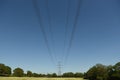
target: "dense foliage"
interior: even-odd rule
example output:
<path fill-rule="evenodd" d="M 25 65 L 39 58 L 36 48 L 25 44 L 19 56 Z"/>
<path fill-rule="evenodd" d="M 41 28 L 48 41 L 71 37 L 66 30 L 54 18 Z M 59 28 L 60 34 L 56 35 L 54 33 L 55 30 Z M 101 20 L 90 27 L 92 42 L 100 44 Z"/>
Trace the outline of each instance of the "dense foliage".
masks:
<path fill-rule="evenodd" d="M 11 74 L 11 68 L 10 67 L 3 64 L 0 64 L 0 76 L 10 76 Z"/>
<path fill-rule="evenodd" d="M 17 68 L 13 70 L 13 75 L 16 77 L 23 77 L 24 76 L 24 72 L 23 69 L 19 68 Z"/>
<path fill-rule="evenodd" d="M 120 62 L 116 64 L 112 66 L 113 65 L 106 66 L 101 64 L 97 64 L 91 68 L 85 73 L 84 77 L 90 80 L 120 80 Z"/>
<path fill-rule="evenodd" d="M 13 71 L 13 73 L 11 73 L 12 71 L 10 67 L 5 65 L 6 64 L 0 64 L 0 76 L 8 76 L 23 77 L 77 77 L 82 78 L 84 77 L 85 79 L 94 80 L 120 80 L 120 62 L 116 63 L 115 65 L 111 65 L 107 66 L 102 64 L 97 64 L 92 67 L 85 73 L 84 74 L 79 72 L 76 73 L 70 72 L 63 73 L 61 76 L 57 76 L 57 74 L 55 73 L 48 74 L 44 74 L 32 73 L 32 71 L 27 71 L 27 73 L 24 73 L 24 70 L 20 68 L 15 68 Z"/>
<path fill-rule="evenodd" d="M 26 76 L 31 77 L 32 77 L 32 73 L 33 75 L 32 71 L 27 71 L 27 72 Z"/>

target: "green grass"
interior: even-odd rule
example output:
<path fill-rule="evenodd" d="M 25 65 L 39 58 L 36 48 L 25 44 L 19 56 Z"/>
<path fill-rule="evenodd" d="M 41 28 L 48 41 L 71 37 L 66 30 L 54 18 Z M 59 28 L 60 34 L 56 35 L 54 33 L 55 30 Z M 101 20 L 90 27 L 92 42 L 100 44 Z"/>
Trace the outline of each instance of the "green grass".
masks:
<path fill-rule="evenodd" d="M 39 78 L 27 77 L 0 77 L 0 80 L 85 80 L 81 78 Z"/>

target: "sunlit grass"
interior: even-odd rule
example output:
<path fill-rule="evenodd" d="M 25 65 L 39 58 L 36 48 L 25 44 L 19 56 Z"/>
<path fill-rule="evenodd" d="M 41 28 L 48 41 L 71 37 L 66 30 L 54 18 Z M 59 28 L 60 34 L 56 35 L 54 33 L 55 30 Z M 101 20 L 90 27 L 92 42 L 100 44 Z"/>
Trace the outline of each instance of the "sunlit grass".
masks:
<path fill-rule="evenodd" d="M 27 77 L 0 77 L 0 80 L 84 80 L 81 78 L 39 78 Z"/>

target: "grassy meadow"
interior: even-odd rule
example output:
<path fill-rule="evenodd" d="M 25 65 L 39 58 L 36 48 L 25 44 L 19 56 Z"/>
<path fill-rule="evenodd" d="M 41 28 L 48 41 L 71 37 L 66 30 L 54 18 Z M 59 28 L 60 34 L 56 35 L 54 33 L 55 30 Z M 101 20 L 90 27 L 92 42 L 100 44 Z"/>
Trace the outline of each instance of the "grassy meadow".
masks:
<path fill-rule="evenodd" d="M 27 77 L 0 77 L 0 80 L 84 80 L 81 78 L 39 78 Z"/>

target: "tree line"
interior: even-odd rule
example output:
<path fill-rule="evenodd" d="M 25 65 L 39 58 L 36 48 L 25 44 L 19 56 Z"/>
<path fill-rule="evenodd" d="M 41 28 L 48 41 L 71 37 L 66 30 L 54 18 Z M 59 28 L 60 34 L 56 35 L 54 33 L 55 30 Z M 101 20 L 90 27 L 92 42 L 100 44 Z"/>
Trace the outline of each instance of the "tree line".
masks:
<path fill-rule="evenodd" d="M 11 67 L 7 66 L 4 64 L 0 64 L 0 76 L 9 77 L 83 77 L 83 73 L 77 72 L 78 73 L 68 72 L 64 73 L 60 76 L 59 76 L 55 73 L 42 74 L 40 73 L 41 74 L 37 73 L 33 73 L 33 72 L 29 70 L 25 73 L 23 69 L 18 67 L 19 68 L 16 68 L 12 71 Z"/>
<path fill-rule="evenodd" d="M 11 67 L 7 66 L 4 64 L 0 64 L 0 76 L 7 76 L 7 77 L 11 76 L 14 77 L 12 76 L 19 77 L 75 77 L 87 79 L 92 80 L 120 80 L 120 62 L 119 62 L 114 65 L 106 65 L 108 66 L 101 64 L 97 64 L 90 68 L 87 72 L 83 73 L 77 72 L 79 73 L 68 72 L 64 73 L 60 76 L 59 76 L 55 73 L 47 74 L 43 74 L 33 73 L 32 71 L 28 71 L 25 73 L 23 69 L 19 68 L 16 68 L 12 71 Z"/>

